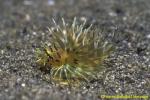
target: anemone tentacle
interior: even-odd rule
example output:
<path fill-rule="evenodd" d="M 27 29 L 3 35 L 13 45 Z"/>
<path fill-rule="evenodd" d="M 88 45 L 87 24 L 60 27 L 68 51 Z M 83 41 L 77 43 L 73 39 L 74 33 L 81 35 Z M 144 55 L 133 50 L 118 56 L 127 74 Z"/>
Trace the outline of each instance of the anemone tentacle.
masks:
<path fill-rule="evenodd" d="M 75 17 L 72 24 L 73 25 L 68 25 L 62 17 L 62 25 L 58 25 L 54 19 L 53 20 L 55 27 L 53 28 L 48 28 L 49 32 L 52 36 L 50 40 L 51 45 L 45 44 L 43 48 L 44 49 L 38 49 L 37 52 L 37 61 L 40 65 L 50 69 L 51 71 L 51 75 L 52 79 L 57 80 L 70 82 L 68 81 L 73 80 L 83 80 L 88 81 L 90 77 L 93 77 L 94 75 L 93 73 L 99 72 L 104 59 L 113 51 L 113 45 L 106 40 L 104 38 L 101 33 L 99 33 L 91 29 L 92 25 L 88 26 L 90 27 L 85 28 L 86 20 L 81 24 L 79 26 L 78 24 Z"/>

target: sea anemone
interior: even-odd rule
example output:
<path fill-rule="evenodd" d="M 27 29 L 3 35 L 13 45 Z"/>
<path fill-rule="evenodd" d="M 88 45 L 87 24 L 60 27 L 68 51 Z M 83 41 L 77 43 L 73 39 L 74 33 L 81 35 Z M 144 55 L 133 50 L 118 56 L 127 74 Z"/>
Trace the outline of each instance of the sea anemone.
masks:
<path fill-rule="evenodd" d="M 102 64 L 104 60 L 113 50 L 113 46 L 107 41 L 106 41 L 101 33 L 91 29 L 92 25 L 88 27 L 85 26 L 86 22 L 86 20 L 81 24 L 77 24 L 76 17 L 71 25 L 69 25 L 65 22 L 63 18 L 62 19 L 62 24 L 61 26 L 57 24 L 56 23 L 54 19 L 53 21 L 55 25 L 56 26 L 52 28 L 48 28 L 48 30 L 51 35 L 49 44 L 45 43 L 42 49 L 38 48 L 37 51 L 37 56 L 38 60 L 37 61 L 40 66 L 47 69 L 47 68 L 50 69 L 50 76 L 52 80 L 59 82 L 67 83 L 67 84 L 72 81 L 79 81 L 83 80 L 84 81 L 88 81 L 96 75 L 96 73 L 100 71 L 102 67 Z"/>

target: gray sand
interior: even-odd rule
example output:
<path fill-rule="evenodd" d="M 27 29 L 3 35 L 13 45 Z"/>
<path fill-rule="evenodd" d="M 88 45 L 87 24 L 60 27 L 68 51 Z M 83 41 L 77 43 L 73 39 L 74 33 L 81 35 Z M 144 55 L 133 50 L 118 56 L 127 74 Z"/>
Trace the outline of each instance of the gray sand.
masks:
<path fill-rule="evenodd" d="M 101 94 L 110 95 L 150 95 L 150 27 L 150 0 L 63 0 L 5 0 L 1 0 L 0 3 L 0 100 L 98 100 Z M 106 69 L 98 74 L 98 79 L 84 85 L 79 88 L 75 87 L 64 87 L 57 84 L 53 84 L 49 81 L 44 78 L 49 78 L 49 74 L 41 71 L 37 66 L 35 62 L 36 61 L 34 52 L 36 47 L 40 47 L 41 42 L 48 41 L 49 37 L 48 36 L 46 26 L 52 26 L 53 24 L 51 20 L 53 17 L 59 24 L 62 16 L 68 22 L 72 22 L 75 15 L 79 21 L 87 18 L 87 25 L 92 24 L 96 27 L 101 30 L 105 30 L 104 34 L 105 33 L 112 34 L 117 26 L 119 28 L 114 32 L 119 33 L 119 36 L 115 36 L 112 42 L 116 45 L 117 49 L 105 62 Z"/>

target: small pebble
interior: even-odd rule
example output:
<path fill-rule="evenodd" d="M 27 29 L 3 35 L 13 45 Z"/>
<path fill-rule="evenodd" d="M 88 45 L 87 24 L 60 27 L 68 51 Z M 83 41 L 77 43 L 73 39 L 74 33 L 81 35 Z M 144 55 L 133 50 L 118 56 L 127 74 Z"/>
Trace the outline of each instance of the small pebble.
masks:
<path fill-rule="evenodd" d="M 32 5 L 33 3 L 33 1 L 28 0 L 24 0 L 23 4 L 26 5 Z"/>
<path fill-rule="evenodd" d="M 85 17 L 81 17 L 80 20 L 82 21 L 86 21 L 86 18 Z"/>
<path fill-rule="evenodd" d="M 32 20 L 31 19 L 30 15 L 28 14 L 25 15 L 25 20 L 28 21 Z"/>
<path fill-rule="evenodd" d="M 116 13 L 112 12 L 107 13 L 109 14 L 109 16 L 113 17 L 117 16 Z"/>
<path fill-rule="evenodd" d="M 35 35 L 38 33 L 34 32 L 31 34 Z"/>
<path fill-rule="evenodd" d="M 25 83 L 22 83 L 21 86 L 24 87 L 25 87 Z"/>
<path fill-rule="evenodd" d="M 48 0 L 48 5 L 51 6 L 55 4 L 54 0 Z"/>
<path fill-rule="evenodd" d="M 1 54 L 3 55 L 4 54 L 4 50 L 1 50 Z"/>
<path fill-rule="evenodd" d="M 150 34 L 149 35 L 148 33 L 147 38 L 150 39 Z"/>

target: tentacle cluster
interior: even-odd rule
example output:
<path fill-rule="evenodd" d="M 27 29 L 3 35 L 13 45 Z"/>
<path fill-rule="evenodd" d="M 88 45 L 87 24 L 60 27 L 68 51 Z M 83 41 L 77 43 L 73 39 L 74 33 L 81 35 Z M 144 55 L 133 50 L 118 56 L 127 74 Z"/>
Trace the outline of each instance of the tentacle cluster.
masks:
<path fill-rule="evenodd" d="M 51 45 L 46 44 L 43 48 L 44 49 L 39 49 L 37 50 L 38 58 L 37 62 L 42 66 L 46 67 L 44 68 L 49 68 L 51 72 L 51 78 L 57 81 L 63 81 L 68 82 L 72 80 L 84 80 L 88 81 L 90 77 L 93 77 L 95 72 L 100 71 L 103 60 L 111 53 L 113 46 L 104 39 L 101 33 L 96 32 L 91 30 L 92 25 L 88 26 L 90 27 L 85 28 L 86 21 L 85 21 L 80 25 L 77 24 L 76 18 L 74 18 L 72 25 L 69 25 L 65 23 L 64 19 L 62 19 L 62 25 L 60 26 L 56 24 L 55 20 L 53 20 L 55 27 L 53 28 L 48 28 L 50 33 L 53 35 L 50 38 L 50 43 Z"/>

